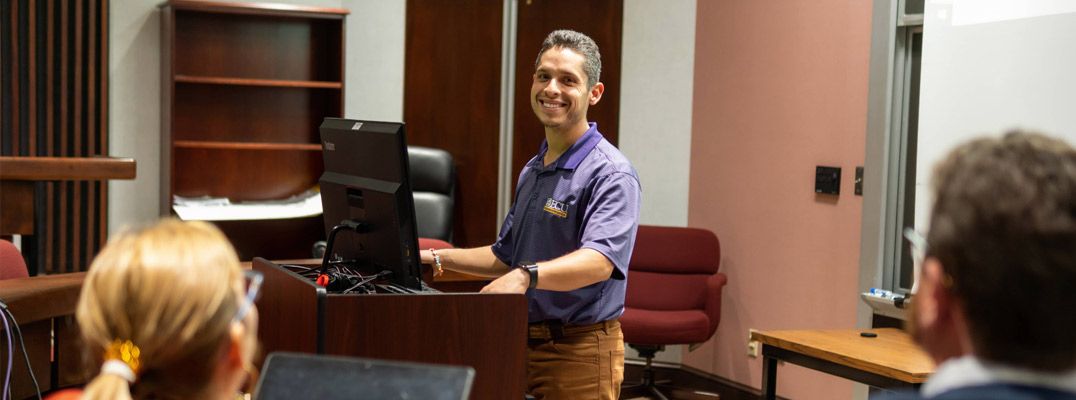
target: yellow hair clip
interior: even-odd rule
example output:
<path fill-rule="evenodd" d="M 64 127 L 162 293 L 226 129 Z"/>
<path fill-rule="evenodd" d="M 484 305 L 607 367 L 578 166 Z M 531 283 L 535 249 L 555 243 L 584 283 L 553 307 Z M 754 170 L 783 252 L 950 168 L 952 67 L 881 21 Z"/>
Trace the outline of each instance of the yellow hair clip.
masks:
<path fill-rule="evenodd" d="M 129 340 L 121 340 L 117 339 L 112 342 L 106 350 L 105 355 L 105 361 L 112 360 L 119 360 L 128 366 L 134 374 L 138 374 L 140 370 L 140 357 L 141 351 L 139 347 Z"/>

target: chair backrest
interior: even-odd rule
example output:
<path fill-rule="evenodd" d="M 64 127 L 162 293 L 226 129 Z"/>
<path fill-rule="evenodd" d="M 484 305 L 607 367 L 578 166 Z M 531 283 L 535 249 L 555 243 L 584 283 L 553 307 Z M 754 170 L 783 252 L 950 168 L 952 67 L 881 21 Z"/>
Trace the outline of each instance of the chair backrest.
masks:
<path fill-rule="evenodd" d="M 18 278 L 28 277 L 28 272 L 25 260 L 16 246 L 12 243 L 6 240 L 0 239 L 0 280 Z"/>
<path fill-rule="evenodd" d="M 443 150 L 418 146 L 408 146 L 410 178 L 414 198 L 418 236 L 438 239 L 451 242 L 453 226 L 453 219 L 454 197 L 456 174 L 453 158 L 449 152 Z"/>
<path fill-rule="evenodd" d="M 718 273 L 720 261 L 720 244 L 715 234 L 707 230 L 695 228 L 665 227 L 640 225 L 630 263 L 626 303 L 627 307 L 655 310 L 688 310 L 705 308 L 707 300 L 707 278 Z"/>
<path fill-rule="evenodd" d="M 277 352 L 269 354 L 253 397 L 256 400 L 297 399 L 301 398 L 330 400 L 339 399 L 408 399 L 463 400 L 468 398 L 475 372 L 472 367 L 424 364 L 348 357 L 324 356 L 306 354 Z"/>

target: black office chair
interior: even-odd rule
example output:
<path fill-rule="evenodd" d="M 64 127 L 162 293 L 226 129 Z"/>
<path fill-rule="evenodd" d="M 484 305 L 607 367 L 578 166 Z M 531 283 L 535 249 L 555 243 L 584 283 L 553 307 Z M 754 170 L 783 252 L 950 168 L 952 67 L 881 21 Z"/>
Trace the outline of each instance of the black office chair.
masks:
<path fill-rule="evenodd" d="M 408 151 L 410 174 L 410 183 L 412 188 L 416 215 L 416 223 L 419 237 L 437 239 L 451 243 L 453 230 L 453 216 L 456 174 L 455 165 L 452 155 L 444 150 L 418 146 L 409 146 Z"/>
<path fill-rule="evenodd" d="M 451 243 L 453 232 L 453 216 L 456 175 L 455 165 L 452 155 L 445 150 L 418 146 L 408 146 L 410 184 L 412 188 L 416 217 L 417 236 L 421 238 L 436 239 L 444 242 Z M 326 247 L 326 241 L 318 241 L 313 245 L 312 254 L 314 258 L 322 258 Z M 446 246 L 433 246 L 441 249 Z"/>

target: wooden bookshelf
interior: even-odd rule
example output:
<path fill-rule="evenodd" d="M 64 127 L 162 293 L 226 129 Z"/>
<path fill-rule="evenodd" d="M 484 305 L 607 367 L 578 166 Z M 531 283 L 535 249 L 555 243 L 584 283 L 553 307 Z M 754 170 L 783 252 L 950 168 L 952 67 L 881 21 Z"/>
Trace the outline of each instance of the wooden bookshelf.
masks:
<path fill-rule="evenodd" d="M 344 104 L 344 39 L 347 10 L 289 5 L 181 0 L 172 0 L 161 4 L 162 32 L 162 88 L 161 211 L 171 215 L 173 195 L 188 197 L 210 196 L 242 201 L 283 199 L 302 192 L 316 185 L 323 169 L 318 128 L 324 117 L 343 117 Z M 244 259 L 260 256 L 271 258 L 308 258 L 311 244 L 325 235 L 319 216 L 295 220 L 218 222 Z M 266 234 L 269 225 L 273 234 Z"/>

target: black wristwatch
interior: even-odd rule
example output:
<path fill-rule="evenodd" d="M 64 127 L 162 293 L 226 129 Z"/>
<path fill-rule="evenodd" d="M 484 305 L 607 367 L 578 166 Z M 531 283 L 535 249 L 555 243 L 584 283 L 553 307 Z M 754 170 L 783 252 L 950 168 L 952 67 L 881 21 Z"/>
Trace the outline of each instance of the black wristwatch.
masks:
<path fill-rule="evenodd" d="M 538 264 L 523 264 L 520 268 L 524 269 L 530 275 L 530 280 L 528 288 L 531 289 L 535 289 L 537 285 L 538 281 Z"/>

